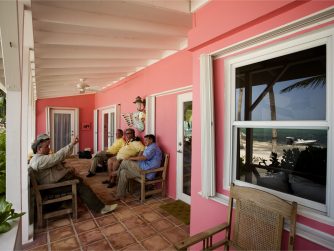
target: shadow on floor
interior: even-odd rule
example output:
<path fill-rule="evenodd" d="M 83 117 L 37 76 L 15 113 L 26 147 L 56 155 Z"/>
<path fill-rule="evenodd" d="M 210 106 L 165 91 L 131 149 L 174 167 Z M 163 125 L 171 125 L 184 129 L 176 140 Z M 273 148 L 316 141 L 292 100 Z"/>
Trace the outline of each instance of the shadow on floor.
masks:
<path fill-rule="evenodd" d="M 175 200 L 155 196 L 147 199 L 145 203 L 141 204 L 138 198 L 132 195 L 128 195 L 126 199 L 121 201 L 117 201 L 118 207 L 115 211 L 106 215 L 97 214 L 89 210 L 82 202 L 78 201 L 78 220 L 73 220 L 70 215 L 51 219 L 47 221 L 44 228 L 35 232 L 34 241 L 23 246 L 23 250 L 93 250 L 174 250 L 173 243 L 177 242 L 185 238 L 189 235 L 189 227 L 159 207 L 161 205 L 169 203 Z M 115 192 L 115 188 L 109 189 L 100 182 L 106 177 L 106 173 L 102 173 L 90 179 L 91 187 L 100 189 L 99 193 L 104 195 L 104 202 L 112 202 Z"/>

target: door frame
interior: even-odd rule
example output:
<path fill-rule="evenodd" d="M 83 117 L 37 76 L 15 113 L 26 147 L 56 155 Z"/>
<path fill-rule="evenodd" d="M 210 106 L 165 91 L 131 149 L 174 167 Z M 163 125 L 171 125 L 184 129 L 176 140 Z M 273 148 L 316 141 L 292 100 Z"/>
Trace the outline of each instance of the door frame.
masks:
<path fill-rule="evenodd" d="M 74 113 L 73 121 L 74 123 L 73 134 L 74 136 L 78 136 L 79 134 L 79 108 L 69 107 L 57 107 L 47 106 L 46 109 L 46 132 L 51 138 L 51 129 L 52 111 L 57 111 L 66 110 L 73 111 Z M 74 147 L 73 153 L 77 153 L 79 150 L 79 144 L 76 144 Z"/>
<path fill-rule="evenodd" d="M 104 127 L 103 129 L 104 123 L 104 114 L 108 113 L 108 114 L 113 112 L 115 114 L 114 123 L 114 130 L 113 135 L 114 133 L 114 139 L 116 139 L 116 132 L 120 127 L 120 105 L 115 105 L 117 104 L 106 107 L 104 107 L 98 110 L 98 112 L 101 116 L 101 150 L 104 150 Z M 108 120 L 108 127 L 110 122 L 110 117 Z M 109 146 L 114 142 L 109 142 L 108 145 Z"/>
<path fill-rule="evenodd" d="M 181 149 L 179 143 L 180 142 L 184 143 L 183 142 L 183 129 L 184 125 L 183 120 L 184 122 L 183 115 L 184 117 L 183 110 L 183 103 L 186 102 L 191 101 L 192 103 L 192 92 L 189 92 L 177 95 L 177 136 L 176 147 L 177 151 L 176 166 L 176 175 L 177 173 L 176 183 L 177 187 L 176 188 L 176 193 L 177 199 L 179 199 L 185 202 L 190 205 L 191 203 L 191 196 L 187 195 L 183 193 L 183 154 L 179 154 L 180 152 L 183 153 L 183 145 Z"/>

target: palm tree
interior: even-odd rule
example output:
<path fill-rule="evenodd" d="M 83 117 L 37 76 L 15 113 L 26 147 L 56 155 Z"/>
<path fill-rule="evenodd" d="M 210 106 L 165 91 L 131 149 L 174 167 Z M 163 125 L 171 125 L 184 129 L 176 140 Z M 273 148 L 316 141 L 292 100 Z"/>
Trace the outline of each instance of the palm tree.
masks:
<path fill-rule="evenodd" d="M 324 74 L 320 74 L 322 75 L 313 76 L 297 82 L 281 90 L 280 93 L 286 93 L 291 91 L 295 89 L 306 88 L 315 88 L 321 85 L 323 87 L 325 86 L 326 82 L 326 75 Z"/>

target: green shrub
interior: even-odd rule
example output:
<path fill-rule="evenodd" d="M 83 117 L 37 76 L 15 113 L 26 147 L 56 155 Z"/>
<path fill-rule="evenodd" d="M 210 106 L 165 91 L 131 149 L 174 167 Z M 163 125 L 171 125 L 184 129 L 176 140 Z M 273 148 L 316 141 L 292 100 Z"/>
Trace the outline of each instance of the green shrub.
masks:
<path fill-rule="evenodd" d="M 15 211 L 16 210 L 12 209 L 12 203 L 7 202 L 4 197 L 5 196 L 1 196 L 0 199 L 0 234 L 8 231 L 11 229 L 11 225 L 10 225 L 9 221 L 20 217 L 26 213 L 15 213 Z"/>

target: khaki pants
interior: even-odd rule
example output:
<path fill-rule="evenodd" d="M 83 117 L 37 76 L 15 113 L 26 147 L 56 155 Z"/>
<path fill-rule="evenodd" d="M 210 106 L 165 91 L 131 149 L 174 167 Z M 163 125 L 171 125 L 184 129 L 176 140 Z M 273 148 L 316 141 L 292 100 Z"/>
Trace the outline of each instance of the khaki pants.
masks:
<path fill-rule="evenodd" d="M 134 178 L 136 177 L 140 177 L 140 169 L 137 161 L 125 160 L 123 160 L 118 170 L 117 175 L 118 177 L 117 194 L 118 197 L 123 197 L 127 194 L 126 193 L 128 182 L 129 180 Z"/>
<path fill-rule="evenodd" d="M 92 173 L 95 173 L 98 164 L 102 164 L 103 166 L 103 163 L 107 162 L 108 159 L 113 156 L 112 154 L 108 153 L 105 151 L 100 151 L 94 156 L 92 160 L 92 164 L 89 171 Z"/>

